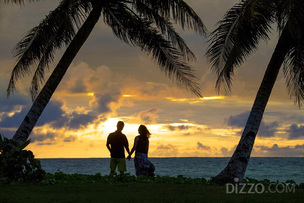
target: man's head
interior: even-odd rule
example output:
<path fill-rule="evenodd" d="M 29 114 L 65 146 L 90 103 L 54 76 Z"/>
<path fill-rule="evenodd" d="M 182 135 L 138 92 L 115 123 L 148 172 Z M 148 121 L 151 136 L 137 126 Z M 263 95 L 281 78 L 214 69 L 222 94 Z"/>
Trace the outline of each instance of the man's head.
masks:
<path fill-rule="evenodd" d="M 122 131 L 124 127 L 124 122 L 122 121 L 118 121 L 117 124 L 117 129 L 118 131 Z"/>

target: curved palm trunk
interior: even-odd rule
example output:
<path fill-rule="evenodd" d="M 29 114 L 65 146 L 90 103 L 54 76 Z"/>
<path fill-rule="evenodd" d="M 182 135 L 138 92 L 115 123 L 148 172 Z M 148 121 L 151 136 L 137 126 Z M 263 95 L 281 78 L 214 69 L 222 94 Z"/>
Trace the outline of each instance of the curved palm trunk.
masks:
<path fill-rule="evenodd" d="M 284 30 L 280 38 L 273 54 L 269 63 L 263 79 L 257 94 L 251 111 L 244 130 L 238 145 L 234 153 L 225 169 L 215 177 L 211 181 L 220 185 L 228 183 L 238 183 L 243 181 L 245 173 L 249 160 L 250 156 L 254 143 L 263 115 L 266 106 L 277 77 L 281 66 L 287 53 L 289 49 L 289 46 L 287 30 Z"/>
<path fill-rule="evenodd" d="M 16 141 L 21 143 L 26 141 L 39 118 L 50 99 L 66 72 L 71 63 L 84 43 L 87 39 L 96 24 L 97 23 L 101 13 L 101 8 L 93 8 L 91 12 L 81 28 L 79 30 L 70 44 L 56 67 L 38 96 L 33 103 L 31 108 L 25 117 L 22 123 L 19 127 L 12 139 Z"/>

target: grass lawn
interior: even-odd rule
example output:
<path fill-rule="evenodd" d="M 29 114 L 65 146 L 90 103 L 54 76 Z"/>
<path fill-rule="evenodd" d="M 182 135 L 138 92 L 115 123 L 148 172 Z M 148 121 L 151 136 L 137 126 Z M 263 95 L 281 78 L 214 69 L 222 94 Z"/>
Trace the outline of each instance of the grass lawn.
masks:
<path fill-rule="evenodd" d="M 122 177 L 117 175 L 111 176 L 103 176 L 100 174 L 91 175 L 77 174 L 65 174 L 61 172 L 53 174 L 47 174 L 39 183 L 9 182 L 0 182 L 0 203 L 13 202 L 19 203 L 32 202 L 53 202 L 57 203 L 62 202 L 103 202 L 107 203 L 116 202 L 122 203 L 127 202 L 175 202 L 271 202 L 304 202 L 304 182 L 299 185 L 294 184 L 292 188 L 285 184 L 293 184 L 294 182 L 281 183 L 271 182 L 267 179 L 260 181 L 253 179 L 247 178 L 244 183 L 246 186 L 242 191 L 239 184 L 236 191 L 236 186 L 230 185 L 230 187 L 213 185 L 211 182 L 203 178 L 189 178 L 181 176 L 175 177 L 159 176 L 152 178 L 131 176 L 127 173 Z M 271 184 L 273 184 L 271 192 L 269 189 Z"/>
<path fill-rule="evenodd" d="M 0 203 L 11 202 L 84 202 L 168 202 L 294 202 L 296 203 L 304 201 L 304 190 L 296 187 L 295 192 L 272 193 L 252 194 L 227 194 L 225 186 L 206 185 L 196 184 L 157 183 L 152 182 L 148 183 L 142 183 L 135 182 L 131 183 L 73 183 L 47 185 L 23 184 L 4 184 L 0 185 Z"/>

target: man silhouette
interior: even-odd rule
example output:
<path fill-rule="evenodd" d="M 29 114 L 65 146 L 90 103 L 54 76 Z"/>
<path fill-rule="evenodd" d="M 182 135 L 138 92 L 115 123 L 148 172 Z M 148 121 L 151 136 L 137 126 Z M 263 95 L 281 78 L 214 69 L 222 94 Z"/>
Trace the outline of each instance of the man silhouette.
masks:
<path fill-rule="evenodd" d="M 124 124 L 122 121 L 118 121 L 117 126 L 117 130 L 114 132 L 109 134 L 106 145 L 108 149 L 110 152 L 111 157 L 110 162 L 110 168 L 111 170 L 110 175 L 113 175 L 117 166 L 119 173 L 120 171 L 120 175 L 123 175 L 126 170 L 126 164 L 124 147 L 129 154 L 130 154 L 128 141 L 126 136 L 122 133 L 123 127 L 124 129 Z"/>

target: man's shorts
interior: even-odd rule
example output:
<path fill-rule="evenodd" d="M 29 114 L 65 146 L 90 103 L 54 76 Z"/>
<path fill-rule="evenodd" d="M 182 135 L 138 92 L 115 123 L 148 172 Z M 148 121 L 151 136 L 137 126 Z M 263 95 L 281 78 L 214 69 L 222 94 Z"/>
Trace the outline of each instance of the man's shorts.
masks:
<path fill-rule="evenodd" d="M 121 172 L 125 172 L 126 170 L 126 162 L 125 158 L 111 158 L 110 161 L 110 168 L 113 173 L 115 171 L 117 166 L 118 166 L 118 171 Z"/>

